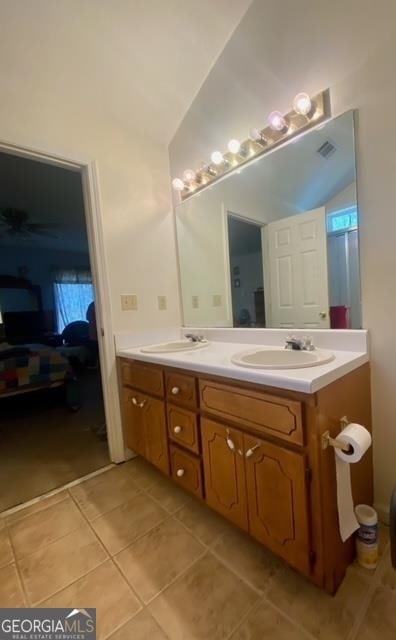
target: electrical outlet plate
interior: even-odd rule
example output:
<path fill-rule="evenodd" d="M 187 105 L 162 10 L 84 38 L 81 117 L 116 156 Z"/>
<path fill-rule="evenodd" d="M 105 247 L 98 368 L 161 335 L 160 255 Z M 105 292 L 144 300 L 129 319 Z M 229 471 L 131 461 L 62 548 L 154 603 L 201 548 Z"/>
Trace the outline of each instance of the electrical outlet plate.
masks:
<path fill-rule="evenodd" d="M 166 296 L 158 296 L 158 309 L 161 311 L 163 311 L 167 309 L 167 301 Z"/>
<path fill-rule="evenodd" d="M 137 310 L 138 306 L 137 299 L 137 295 L 124 294 L 122 295 L 121 296 L 121 307 L 123 311 Z"/>
<path fill-rule="evenodd" d="M 192 297 L 192 308 L 195 309 L 199 308 L 199 297 L 195 295 L 193 296 Z"/>

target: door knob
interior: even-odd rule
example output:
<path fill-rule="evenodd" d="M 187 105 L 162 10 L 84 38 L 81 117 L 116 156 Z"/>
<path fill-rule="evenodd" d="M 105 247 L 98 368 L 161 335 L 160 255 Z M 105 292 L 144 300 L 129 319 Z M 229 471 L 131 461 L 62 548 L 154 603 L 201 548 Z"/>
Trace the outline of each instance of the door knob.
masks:
<path fill-rule="evenodd" d="M 246 451 L 245 456 L 247 458 L 251 457 L 254 453 L 256 449 L 258 449 L 260 446 L 260 444 L 256 444 L 256 445 L 251 448 L 250 448 Z"/>
<path fill-rule="evenodd" d="M 179 477 L 183 477 L 185 473 L 185 470 L 181 468 L 177 470 L 176 475 Z"/>
<path fill-rule="evenodd" d="M 146 402 L 146 400 L 142 400 L 140 403 L 135 397 L 132 397 L 132 404 L 137 407 L 142 408 L 143 408 Z"/>
<path fill-rule="evenodd" d="M 174 433 L 178 434 L 182 431 L 182 427 L 181 427 L 177 425 L 178 426 L 175 426 L 173 430 L 174 430 Z"/>
<path fill-rule="evenodd" d="M 171 392 L 174 396 L 175 395 L 179 394 L 180 390 L 180 388 L 176 386 L 174 387 L 172 387 Z"/>
<path fill-rule="evenodd" d="M 321 319 L 325 319 L 327 315 L 328 314 L 324 311 L 320 311 L 322 312 L 319 312 L 319 315 Z"/>

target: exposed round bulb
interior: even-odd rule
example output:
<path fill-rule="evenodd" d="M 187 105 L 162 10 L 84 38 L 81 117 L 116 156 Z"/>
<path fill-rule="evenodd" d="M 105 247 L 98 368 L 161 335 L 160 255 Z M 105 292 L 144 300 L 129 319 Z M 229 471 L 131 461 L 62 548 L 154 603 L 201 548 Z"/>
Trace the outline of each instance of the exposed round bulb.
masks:
<path fill-rule="evenodd" d="M 311 110 L 312 106 L 312 102 L 308 94 L 304 93 L 300 93 L 295 96 L 293 103 L 293 108 L 295 112 L 301 115 L 307 115 Z"/>
<path fill-rule="evenodd" d="M 180 178 L 176 178 L 172 180 L 172 186 L 175 191 L 181 191 L 183 190 L 185 186 L 183 180 L 180 179 Z"/>
<path fill-rule="evenodd" d="M 211 155 L 211 162 L 212 160 L 213 164 L 218 165 L 222 164 L 224 162 L 224 158 L 222 153 L 218 151 L 214 151 Z"/>
<path fill-rule="evenodd" d="M 277 111 L 273 111 L 269 116 L 268 118 L 268 122 L 271 128 L 272 129 L 279 132 L 285 129 L 287 125 L 285 117 L 283 116 L 281 112 Z"/>
<path fill-rule="evenodd" d="M 196 177 L 196 172 L 191 169 L 186 169 L 183 173 L 183 178 L 184 182 L 190 182 L 194 181 Z"/>
<path fill-rule="evenodd" d="M 236 139 L 231 139 L 228 143 L 228 148 L 229 152 L 233 154 L 237 154 L 240 150 L 241 146 L 240 142 Z"/>

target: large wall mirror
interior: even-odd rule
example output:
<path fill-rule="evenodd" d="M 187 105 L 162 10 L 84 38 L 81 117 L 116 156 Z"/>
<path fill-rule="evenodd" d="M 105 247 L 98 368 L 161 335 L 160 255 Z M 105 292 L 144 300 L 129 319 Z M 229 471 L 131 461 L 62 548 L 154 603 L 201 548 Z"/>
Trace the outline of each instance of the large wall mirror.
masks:
<path fill-rule="evenodd" d="M 303 328 L 361 328 L 361 311 L 358 242 L 358 209 L 356 185 L 354 117 L 352 112 L 347 112 L 247 165 L 185 201 L 175 208 L 184 322 L 185 326 L 211 326 Z"/>

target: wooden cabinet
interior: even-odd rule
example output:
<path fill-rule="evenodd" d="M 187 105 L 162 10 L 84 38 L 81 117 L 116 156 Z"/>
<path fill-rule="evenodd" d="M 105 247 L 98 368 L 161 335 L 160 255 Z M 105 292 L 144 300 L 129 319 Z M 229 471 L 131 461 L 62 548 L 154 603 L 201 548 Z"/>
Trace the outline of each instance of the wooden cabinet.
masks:
<path fill-rule="evenodd" d="M 289 562 L 292 566 L 308 574 L 310 567 L 311 554 L 308 524 L 307 471 L 305 456 L 301 453 L 292 451 L 258 438 L 244 435 L 244 450 L 249 526 L 249 531 L 257 540 Z"/>
<path fill-rule="evenodd" d="M 243 433 L 205 418 L 201 423 L 203 458 L 206 500 L 209 505 L 241 528 L 247 530 L 247 515 L 246 482 L 242 452 L 243 444 Z"/>
<path fill-rule="evenodd" d="M 125 439 L 127 446 L 132 450 L 141 455 L 162 471 L 167 474 L 169 473 L 169 461 L 168 454 L 167 433 L 164 402 L 158 399 L 145 395 L 138 391 L 123 388 L 123 420 Z"/>
<path fill-rule="evenodd" d="M 322 440 L 325 431 L 335 438 L 341 429 L 340 418 L 346 415 L 351 421 L 363 424 L 369 429 L 371 425 L 370 390 L 370 374 L 368 365 L 364 365 L 313 394 L 294 392 L 220 378 L 206 374 L 200 377 L 192 372 L 123 358 L 118 361 L 125 443 L 131 450 L 145 458 L 186 490 L 253 537 L 325 590 L 333 594 L 343 579 L 347 567 L 354 557 L 354 539 L 341 540 L 338 528 L 337 495 L 334 452 L 332 448 L 323 449 Z M 361 461 L 351 467 L 352 489 L 355 503 L 372 504 L 372 455 L 370 449 Z"/>

